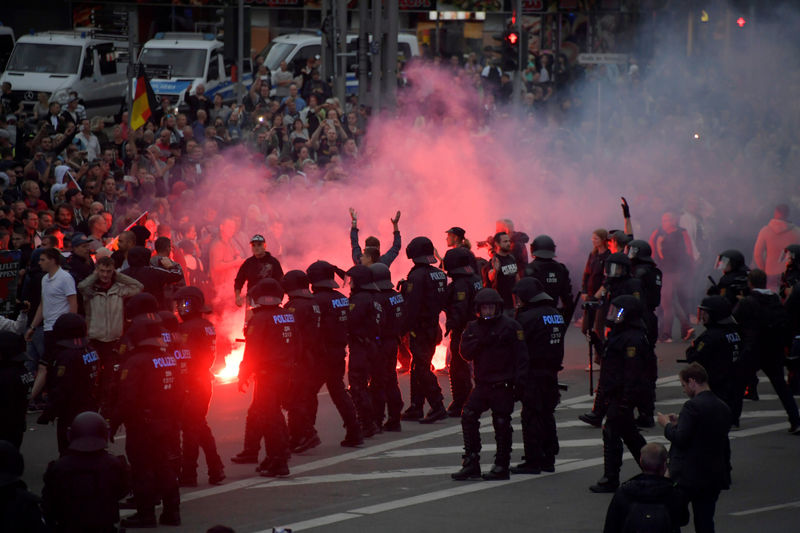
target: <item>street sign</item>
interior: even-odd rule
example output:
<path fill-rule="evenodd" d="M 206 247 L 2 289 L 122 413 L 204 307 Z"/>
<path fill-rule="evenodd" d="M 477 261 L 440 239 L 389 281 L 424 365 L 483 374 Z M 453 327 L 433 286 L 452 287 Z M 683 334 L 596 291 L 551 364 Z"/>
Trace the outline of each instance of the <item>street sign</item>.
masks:
<path fill-rule="evenodd" d="M 627 54 L 600 53 L 601 54 L 593 53 L 583 53 L 578 55 L 578 64 L 604 64 L 627 63 L 628 59 Z"/>

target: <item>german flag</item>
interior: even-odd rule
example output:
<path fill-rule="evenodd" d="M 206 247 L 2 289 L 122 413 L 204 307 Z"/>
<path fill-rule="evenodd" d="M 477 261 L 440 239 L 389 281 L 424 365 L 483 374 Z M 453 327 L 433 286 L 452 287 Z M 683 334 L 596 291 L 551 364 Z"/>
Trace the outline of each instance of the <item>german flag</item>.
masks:
<path fill-rule="evenodd" d="M 152 115 L 152 110 L 156 108 L 157 104 L 156 98 L 145 72 L 143 64 L 139 64 L 134 98 L 132 108 L 131 123 L 131 127 L 134 131 L 145 125 Z"/>

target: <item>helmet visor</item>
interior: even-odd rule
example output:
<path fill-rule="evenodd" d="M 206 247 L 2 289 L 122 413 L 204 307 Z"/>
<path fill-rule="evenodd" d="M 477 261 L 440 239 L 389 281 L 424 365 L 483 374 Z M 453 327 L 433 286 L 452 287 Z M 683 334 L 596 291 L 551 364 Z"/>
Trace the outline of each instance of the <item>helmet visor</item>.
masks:
<path fill-rule="evenodd" d="M 191 298 L 184 298 L 176 301 L 177 310 L 180 315 L 184 315 L 192 313 L 194 309 L 193 303 Z"/>
<path fill-rule="evenodd" d="M 608 278 L 617 278 L 622 276 L 624 272 L 624 266 L 618 263 L 608 263 L 606 269 Z"/>
<path fill-rule="evenodd" d="M 482 303 L 478 305 L 478 314 L 480 318 L 486 320 L 491 319 L 495 317 L 499 314 L 498 309 L 499 306 L 495 303 Z"/>
<path fill-rule="evenodd" d="M 630 259 L 634 259 L 638 256 L 639 250 L 639 248 L 635 246 L 630 246 L 628 250 L 628 256 Z"/>
<path fill-rule="evenodd" d="M 716 269 L 724 272 L 727 271 L 728 267 L 730 263 L 730 258 L 725 256 L 718 256 L 715 267 Z"/>

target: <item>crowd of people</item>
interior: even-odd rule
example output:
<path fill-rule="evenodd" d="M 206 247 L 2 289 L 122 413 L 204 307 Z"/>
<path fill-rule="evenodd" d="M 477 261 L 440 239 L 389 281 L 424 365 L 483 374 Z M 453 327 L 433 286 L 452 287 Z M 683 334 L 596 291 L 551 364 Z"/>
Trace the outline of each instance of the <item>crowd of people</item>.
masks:
<path fill-rule="evenodd" d="M 558 445 L 554 416 L 566 329 L 576 315 L 598 354 L 600 377 L 594 409 L 580 419 L 603 428 L 605 469 L 593 492 L 617 492 L 624 442 L 648 475 L 663 475 L 663 450 L 646 448 L 637 426 L 663 425 L 679 465 L 687 415 L 672 417 L 655 413 L 656 344 L 674 339 L 673 318 L 678 318 L 680 338 L 694 341 L 686 355 L 694 364 L 680 377 L 688 396 L 708 400 L 695 415 L 731 421 L 709 429 L 718 448 L 727 446 L 728 427 L 737 425 L 744 397 L 756 395 L 755 372 L 763 369 L 784 404 L 792 433 L 800 432 L 800 415 L 783 374 L 784 355 L 800 328 L 798 231 L 789 221 L 789 206 L 779 205 L 753 251 L 756 268 L 749 270 L 743 253 L 733 249 L 718 254 L 723 276 L 700 305 L 700 324 L 690 318 L 698 289 L 682 280 L 710 257 L 702 199 L 690 197 L 683 212 L 665 211 L 656 195 L 678 198 L 671 190 L 642 199 L 642 227 L 655 227 L 652 212 L 664 214 L 647 241 L 634 238 L 629 207 L 623 198 L 624 230 L 596 229 L 581 285 L 581 301 L 575 299 L 568 269 L 555 259 L 554 239 L 542 234 L 531 241 L 508 220 L 499 220 L 486 259 L 475 256 L 462 227 L 447 231 L 447 252 L 441 257 L 428 237 L 414 237 L 404 250 L 413 267 L 397 290 L 388 268 L 401 251 L 398 211 L 393 220 L 393 244 L 384 254 L 375 236 L 359 245 L 357 212 L 351 210 L 352 267 L 345 271 L 324 260 L 283 272 L 280 232 L 253 225 L 259 216 L 196 209 L 194 192 L 210 179 L 207 171 L 231 156 L 263 170 L 268 184 L 321 187 L 369 165 L 369 113 L 353 96 L 341 104 L 319 77 L 313 57 L 301 72 L 259 72 L 243 103 L 230 106 L 196 86 L 182 113 L 164 100 L 144 127 L 131 132 L 124 112 L 114 125 L 87 116 L 76 93 L 65 107 L 43 101 L 26 115 L 4 86 L 0 119 L 1 251 L 18 270 L 11 318 L 2 320 L 4 378 L 9 377 L 4 455 L 14 458 L 4 486 L 26 512 L 36 507 L 20 485 L 21 466 L 14 463 L 25 432 L 26 407 L 41 412 L 39 423 L 56 422 L 59 457 L 48 470 L 43 496 L 45 517 L 55 528 L 108 527 L 119 521 L 118 502 L 132 490 L 136 514 L 122 521 L 127 528 L 180 523 L 178 485 L 196 486 L 199 448 L 205 452 L 209 484 L 224 482 L 224 468 L 206 420 L 216 351 L 230 351 L 204 313 L 221 303 L 248 308 L 245 352 L 238 375 L 242 390 L 253 382 L 254 394 L 237 463 L 256 463 L 262 476 L 288 476 L 290 456 L 321 444 L 316 430 L 317 394 L 324 383 L 347 429 L 341 446 L 357 446 L 380 431 L 400 431 L 402 421 L 432 424 L 449 416 L 462 418 L 465 454 L 455 480 L 553 472 Z M 588 142 L 585 117 L 569 84 L 547 87 L 540 74 L 525 97 L 526 118 L 565 129 L 555 150 Z M 477 122 L 484 128 L 505 112 L 509 77 L 469 57 L 463 66 L 457 58 L 448 66 L 454 78 L 475 87 Z M 731 467 L 724 452 L 706 464 L 716 485 L 704 488 L 675 471 L 673 478 L 693 505 L 697 531 L 713 531 L 713 505 Z M 86 502 L 74 501 L 77 468 L 103 471 L 104 513 L 85 511 Z M 452 402 L 447 406 L 430 361 L 443 337 L 449 337 Z M 489 472 L 481 472 L 479 418 L 491 409 L 498 453 Z M 516 400 L 522 402 L 524 462 L 511 467 L 511 415 Z M 103 450 L 120 425 L 125 425 L 130 474 Z M 397 383 L 397 357 L 410 368 L 411 394 L 404 402 Z M 606 81 L 633 92 L 639 82 L 638 68 Z M 626 104 L 658 105 L 642 91 Z M 338 291 L 337 276 L 351 285 L 348 297 Z M 625 140 L 613 138 L 600 141 L 606 150 Z M 561 80 L 569 76 L 569 65 L 559 63 Z M 676 522 L 689 520 L 677 510 L 669 516 Z M 159 499 L 165 506 L 157 521 L 154 510 Z M 267 456 L 259 462 L 262 438 Z M 718 143 L 716 158 L 729 147 Z M 704 465 L 696 458 L 690 471 Z"/>

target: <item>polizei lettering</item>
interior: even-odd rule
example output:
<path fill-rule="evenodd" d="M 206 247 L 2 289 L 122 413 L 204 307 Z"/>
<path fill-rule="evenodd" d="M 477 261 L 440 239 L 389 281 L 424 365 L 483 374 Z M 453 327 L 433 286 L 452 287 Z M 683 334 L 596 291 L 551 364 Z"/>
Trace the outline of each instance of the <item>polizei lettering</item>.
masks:
<path fill-rule="evenodd" d="M 337 298 L 339 299 L 334 299 L 331 301 L 333 309 L 344 308 L 348 308 L 349 306 L 349 299 L 347 298 Z"/>
<path fill-rule="evenodd" d="M 162 357 L 154 358 L 152 360 L 155 368 L 173 367 L 177 366 L 177 360 L 172 356 L 166 356 Z"/>
<path fill-rule="evenodd" d="M 565 322 L 563 316 L 559 314 L 554 314 L 552 315 L 545 315 L 542 317 L 544 324 L 549 325 L 563 325 Z"/>
<path fill-rule="evenodd" d="M 290 314 L 284 314 L 282 315 L 274 315 L 273 318 L 274 323 L 277 324 L 294 323 L 295 321 L 294 315 Z"/>
<path fill-rule="evenodd" d="M 83 363 L 87 365 L 95 362 L 99 360 L 98 354 L 94 351 L 86 353 L 82 356 L 83 359 Z"/>

